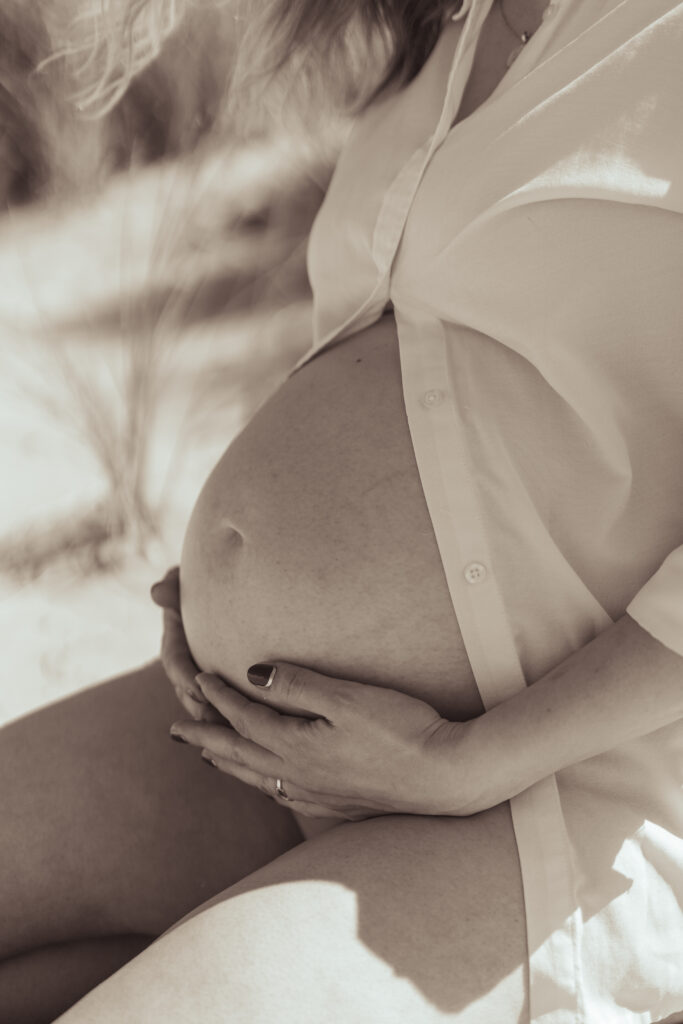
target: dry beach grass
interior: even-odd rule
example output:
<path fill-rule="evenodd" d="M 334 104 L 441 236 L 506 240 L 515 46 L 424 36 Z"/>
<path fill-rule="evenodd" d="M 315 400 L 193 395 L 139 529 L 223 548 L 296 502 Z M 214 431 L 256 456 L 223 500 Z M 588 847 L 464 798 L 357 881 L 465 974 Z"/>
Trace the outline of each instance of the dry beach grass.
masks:
<path fill-rule="evenodd" d="M 203 479 L 221 450 L 310 342 L 310 312 L 304 253 L 308 228 L 324 192 L 342 125 L 335 124 L 316 142 L 264 123 L 251 138 L 238 138 L 219 118 L 230 34 L 214 9 L 202 6 L 113 111 L 98 121 L 83 121 L 49 78 L 35 77 L 34 67 L 49 51 L 49 37 L 40 6 L 26 7 L 12 0 L 0 14 L 6 44 L 0 57 L 0 145 L 2 157 L 0 248 L 0 638 L 7 671 L 0 693 L 0 722 L 152 657 L 158 646 L 160 618 L 148 597 L 149 584 L 178 556 L 185 521 Z"/>

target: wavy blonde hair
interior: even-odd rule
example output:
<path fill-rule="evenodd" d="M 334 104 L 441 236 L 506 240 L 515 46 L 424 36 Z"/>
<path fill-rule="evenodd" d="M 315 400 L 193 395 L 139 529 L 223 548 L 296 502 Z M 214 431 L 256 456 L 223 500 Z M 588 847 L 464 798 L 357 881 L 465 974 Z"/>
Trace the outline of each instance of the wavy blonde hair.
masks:
<path fill-rule="evenodd" d="M 74 17 L 57 33 L 58 48 L 51 59 L 64 58 L 74 83 L 73 98 L 84 115 L 98 116 L 110 110 L 124 94 L 131 80 L 160 54 L 166 39 L 180 27 L 189 10 L 203 5 L 221 9 L 233 22 L 237 42 L 228 105 L 244 107 L 264 99 L 272 82 L 284 82 L 286 101 L 298 109 L 324 106 L 326 101 L 348 113 L 362 109 L 386 90 L 407 84 L 419 71 L 435 45 L 447 13 L 459 8 L 462 0 L 76 0 L 81 4 Z"/>

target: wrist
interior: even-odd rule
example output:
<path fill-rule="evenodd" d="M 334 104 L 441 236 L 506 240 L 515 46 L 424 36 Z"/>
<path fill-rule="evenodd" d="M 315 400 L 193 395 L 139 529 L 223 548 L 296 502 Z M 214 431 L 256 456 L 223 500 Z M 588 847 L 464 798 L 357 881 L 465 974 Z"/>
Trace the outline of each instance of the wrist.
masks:
<path fill-rule="evenodd" d="M 440 788 L 440 814 L 448 816 L 467 816 L 478 812 L 493 804 L 486 802 L 485 792 L 486 774 L 484 767 L 485 759 L 481 757 L 482 751 L 477 725 L 484 716 L 464 722 L 447 722 L 444 731 L 444 741 L 441 746 L 439 772 Z"/>

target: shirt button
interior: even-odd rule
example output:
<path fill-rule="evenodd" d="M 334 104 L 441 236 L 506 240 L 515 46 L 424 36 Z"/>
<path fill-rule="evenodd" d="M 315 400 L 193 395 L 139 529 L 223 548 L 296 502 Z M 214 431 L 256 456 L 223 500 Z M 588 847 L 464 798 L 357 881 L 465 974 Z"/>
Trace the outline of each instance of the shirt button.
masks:
<path fill-rule="evenodd" d="M 472 562 L 464 569 L 464 579 L 470 584 L 477 584 L 483 582 L 487 575 L 487 570 L 486 566 L 478 562 Z"/>
<path fill-rule="evenodd" d="M 443 392 L 437 389 L 430 389 L 425 392 L 422 397 L 422 404 L 426 407 L 434 407 L 439 405 L 442 403 L 444 396 Z"/>

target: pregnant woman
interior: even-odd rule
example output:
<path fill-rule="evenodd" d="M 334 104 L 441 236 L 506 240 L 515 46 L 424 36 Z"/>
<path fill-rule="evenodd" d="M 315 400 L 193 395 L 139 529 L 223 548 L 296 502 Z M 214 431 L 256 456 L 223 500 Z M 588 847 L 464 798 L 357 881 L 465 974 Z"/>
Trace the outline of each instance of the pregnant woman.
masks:
<path fill-rule="evenodd" d="M 4 799 L 0 1004 L 8 1022 L 48 1021 L 92 988 L 62 1019 L 69 1024 L 170 1021 L 516 1024 L 646 1024 L 683 1022 L 683 288 L 682 2 L 654 0 L 466 0 L 458 6 L 375 4 L 394 35 L 397 74 L 357 119 L 310 237 L 315 339 L 313 349 L 226 452 L 203 489 L 188 528 L 181 564 L 155 591 L 165 610 L 164 664 L 192 720 L 181 719 L 160 666 L 100 686 L 5 729 L 0 747 L 4 777 L 13 779 Z M 283 16 L 296 29 L 337 34 L 354 5 L 300 3 Z"/>

